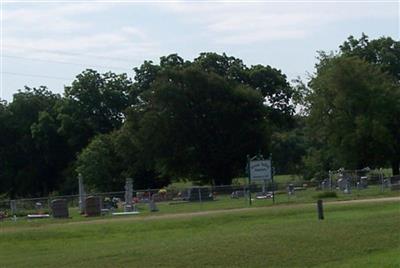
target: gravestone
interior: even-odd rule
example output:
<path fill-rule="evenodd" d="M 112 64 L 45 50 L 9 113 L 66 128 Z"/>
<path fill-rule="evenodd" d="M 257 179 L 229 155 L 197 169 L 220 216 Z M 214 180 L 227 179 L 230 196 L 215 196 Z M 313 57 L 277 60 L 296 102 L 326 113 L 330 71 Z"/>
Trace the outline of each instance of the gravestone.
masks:
<path fill-rule="evenodd" d="M 86 194 L 84 188 L 83 178 L 81 174 L 78 175 L 79 193 L 79 209 L 81 214 L 83 214 L 85 211 L 86 204 L 85 202 L 86 198 Z"/>
<path fill-rule="evenodd" d="M 322 190 L 326 190 L 328 188 L 328 184 L 327 180 L 323 180 L 321 183 L 321 186 L 320 186 Z"/>
<path fill-rule="evenodd" d="M 10 200 L 10 206 L 11 214 L 14 215 L 16 214 L 17 210 L 16 200 Z"/>
<path fill-rule="evenodd" d="M 134 211 L 133 204 L 132 205 L 133 191 L 133 185 L 131 177 L 126 179 L 125 192 L 125 200 L 124 211 L 126 212 L 130 212 Z"/>
<path fill-rule="evenodd" d="M 52 201 L 51 202 L 51 207 L 52 213 L 54 218 L 68 218 L 69 216 L 69 214 L 67 200 L 63 199 L 56 199 Z"/>
<path fill-rule="evenodd" d="M 288 195 L 294 195 L 295 191 L 294 185 L 293 184 L 289 184 L 287 188 Z"/>
<path fill-rule="evenodd" d="M 341 178 L 337 181 L 338 186 L 340 191 L 344 191 L 346 189 L 347 181 L 345 179 Z"/>
<path fill-rule="evenodd" d="M 236 190 L 238 191 L 233 191 L 231 194 L 231 198 L 236 199 L 240 198 L 245 196 L 245 191 L 241 190 Z"/>
<path fill-rule="evenodd" d="M 40 202 L 36 202 L 35 205 L 36 210 L 40 210 L 43 209 L 43 204 Z"/>
<path fill-rule="evenodd" d="M 390 184 L 390 179 L 387 178 L 383 180 L 383 187 L 385 188 L 389 188 L 391 183 Z"/>
<path fill-rule="evenodd" d="M 101 198 L 96 196 L 89 196 L 85 201 L 86 205 L 86 209 L 85 214 L 90 217 L 93 216 L 100 216 L 101 214 L 101 209 L 102 205 Z"/>
<path fill-rule="evenodd" d="M 363 177 L 365 176 L 361 177 L 360 177 L 359 181 L 357 183 L 357 189 L 359 190 L 366 189 L 368 187 L 367 178 L 368 177 Z"/>
<path fill-rule="evenodd" d="M 342 178 L 337 181 L 339 189 L 345 193 L 351 193 L 351 185 L 349 179 L 345 178 Z"/>
<path fill-rule="evenodd" d="M 159 211 L 156 205 L 156 204 L 152 198 L 149 203 L 149 208 L 150 212 L 155 212 Z"/>
<path fill-rule="evenodd" d="M 362 176 L 360 179 L 360 183 L 362 188 L 364 189 L 368 188 L 368 178 L 366 176 Z"/>

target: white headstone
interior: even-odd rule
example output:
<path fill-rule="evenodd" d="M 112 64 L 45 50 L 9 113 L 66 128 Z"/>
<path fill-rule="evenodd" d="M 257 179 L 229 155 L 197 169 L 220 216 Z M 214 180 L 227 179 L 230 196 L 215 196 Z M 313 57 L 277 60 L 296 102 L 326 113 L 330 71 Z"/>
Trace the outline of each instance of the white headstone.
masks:
<path fill-rule="evenodd" d="M 86 194 L 84 188 L 83 178 L 81 174 L 78 175 L 79 191 L 79 209 L 81 213 L 85 213 L 86 207 Z"/>
<path fill-rule="evenodd" d="M 133 185 L 131 177 L 126 179 L 125 192 L 125 203 L 124 210 L 125 212 L 129 212 L 133 211 L 133 205 L 132 201 L 133 195 Z"/>

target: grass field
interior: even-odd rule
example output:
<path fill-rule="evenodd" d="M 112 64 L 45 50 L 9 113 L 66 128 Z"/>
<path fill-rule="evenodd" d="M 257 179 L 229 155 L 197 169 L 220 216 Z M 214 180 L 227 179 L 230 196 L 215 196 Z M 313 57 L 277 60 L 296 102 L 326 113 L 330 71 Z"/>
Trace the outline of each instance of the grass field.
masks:
<path fill-rule="evenodd" d="M 208 211 L 226 209 L 246 208 L 250 206 L 247 198 L 233 199 L 228 194 L 218 194 L 216 200 L 217 201 L 199 202 L 186 202 L 180 203 L 167 201 L 165 202 L 158 202 L 157 205 L 159 211 L 155 213 L 149 212 L 148 205 L 143 203 L 137 205 L 140 215 L 139 217 L 151 214 L 158 214 L 185 213 L 204 211 Z M 337 191 L 337 198 L 323 198 L 327 202 L 360 199 L 391 197 L 400 197 L 400 191 L 393 191 L 386 189 L 382 192 L 380 186 L 369 186 L 368 189 L 357 191 L 359 190 L 353 190 L 352 194 L 347 194 Z M 275 201 L 276 205 L 289 204 L 316 203 L 317 195 L 323 191 L 317 191 L 313 188 L 308 188 L 306 190 L 298 191 L 297 190 L 295 196 L 288 196 L 286 193 L 282 192 L 276 195 Z M 65 220 L 58 220 L 58 222 L 63 221 L 69 222 L 72 221 L 89 221 L 96 220 L 96 218 L 87 218 L 79 215 L 77 207 L 70 207 L 70 213 L 71 219 Z M 254 200 L 254 192 L 252 196 L 253 198 L 252 207 L 268 207 L 273 206 L 272 199 L 257 200 L 259 199 Z M 28 225 L 31 223 L 22 216 L 18 221 L 18 225 Z M 0 222 L 0 228 L 3 226 L 14 225 L 16 224 L 10 220 Z M 53 223 L 54 219 L 41 219 L 39 223 Z M 29 213 L 35 213 L 35 209 L 31 211 L 23 211 L 25 215 Z M 111 218 L 111 215 L 105 215 L 104 218 Z"/>
<path fill-rule="evenodd" d="M 3 224 L 0 231 L 0 267 L 153 267 L 157 266 L 172 267 L 322 267 L 400 267 L 400 207 L 398 201 L 376 202 L 369 203 L 325 204 L 325 221 L 317 221 L 314 204 L 283 204 L 272 207 L 236 210 L 215 213 L 208 215 L 184 214 L 173 214 L 150 217 L 143 216 L 139 217 L 108 218 L 83 222 L 65 221 L 45 221 Z"/>

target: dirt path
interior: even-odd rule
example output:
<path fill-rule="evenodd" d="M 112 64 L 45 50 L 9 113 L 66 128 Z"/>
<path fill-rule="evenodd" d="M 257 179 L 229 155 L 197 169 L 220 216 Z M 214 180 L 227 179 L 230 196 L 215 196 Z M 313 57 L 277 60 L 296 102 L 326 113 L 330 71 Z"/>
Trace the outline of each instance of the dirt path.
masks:
<path fill-rule="evenodd" d="M 315 203 L 303 203 L 301 204 L 282 204 L 274 206 L 229 209 L 219 210 L 212 210 L 195 212 L 179 213 L 144 216 L 131 216 L 95 219 L 86 221 L 77 221 L 58 223 L 52 223 L 35 226 L 12 226 L 0 229 L 0 233 L 5 232 L 12 232 L 22 230 L 27 230 L 31 229 L 34 230 L 58 226 L 62 225 L 66 226 L 88 224 L 101 224 L 109 222 L 143 221 L 167 219 L 185 219 L 193 217 L 228 214 L 252 211 L 271 210 L 275 210 L 285 208 L 301 208 L 315 206 Z M 398 197 L 377 198 L 371 199 L 337 201 L 331 201 L 325 202 L 325 206 L 336 205 L 340 205 L 362 203 L 372 203 L 387 202 L 400 201 L 400 196 Z"/>

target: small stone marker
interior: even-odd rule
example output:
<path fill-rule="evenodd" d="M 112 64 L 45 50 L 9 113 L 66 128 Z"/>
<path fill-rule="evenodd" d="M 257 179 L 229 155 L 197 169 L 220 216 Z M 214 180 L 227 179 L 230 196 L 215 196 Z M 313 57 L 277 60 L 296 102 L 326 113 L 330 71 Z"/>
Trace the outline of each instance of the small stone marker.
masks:
<path fill-rule="evenodd" d="M 364 189 L 368 188 L 368 178 L 365 176 L 364 176 L 360 178 L 360 182 L 362 189 Z"/>
<path fill-rule="evenodd" d="M 337 182 L 338 186 L 340 191 L 344 191 L 346 188 L 347 182 L 344 178 L 340 178 Z"/>
<path fill-rule="evenodd" d="M 319 220 L 323 220 L 324 219 L 323 206 L 323 199 L 322 201 L 321 199 L 317 201 L 317 206 L 318 218 Z"/>
<path fill-rule="evenodd" d="M 151 198 L 149 202 L 149 208 L 150 212 L 156 212 L 160 210 L 158 209 L 155 202 L 153 198 Z"/>
<path fill-rule="evenodd" d="M 287 188 L 288 195 L 290 196 L 295 194 L 295 189 L 293 184 L 289 184 Z"/>
<path fill-rule="evenodd" d="M 93 216 L 100 216 L 101 214 L 101 198 L 96 196 L 91 196 L 87 198 L 86 199 L 86 209 L 85 214 L 90 217 Z"/>
<path fill-rule="evenodd" d="M 54 218 L 68 218 L 69 216 L 68 205 L 66 200 L 64 199 L 56 199 L 52 201 L 51 202 L 51 207 L 52 213 Z"/>

